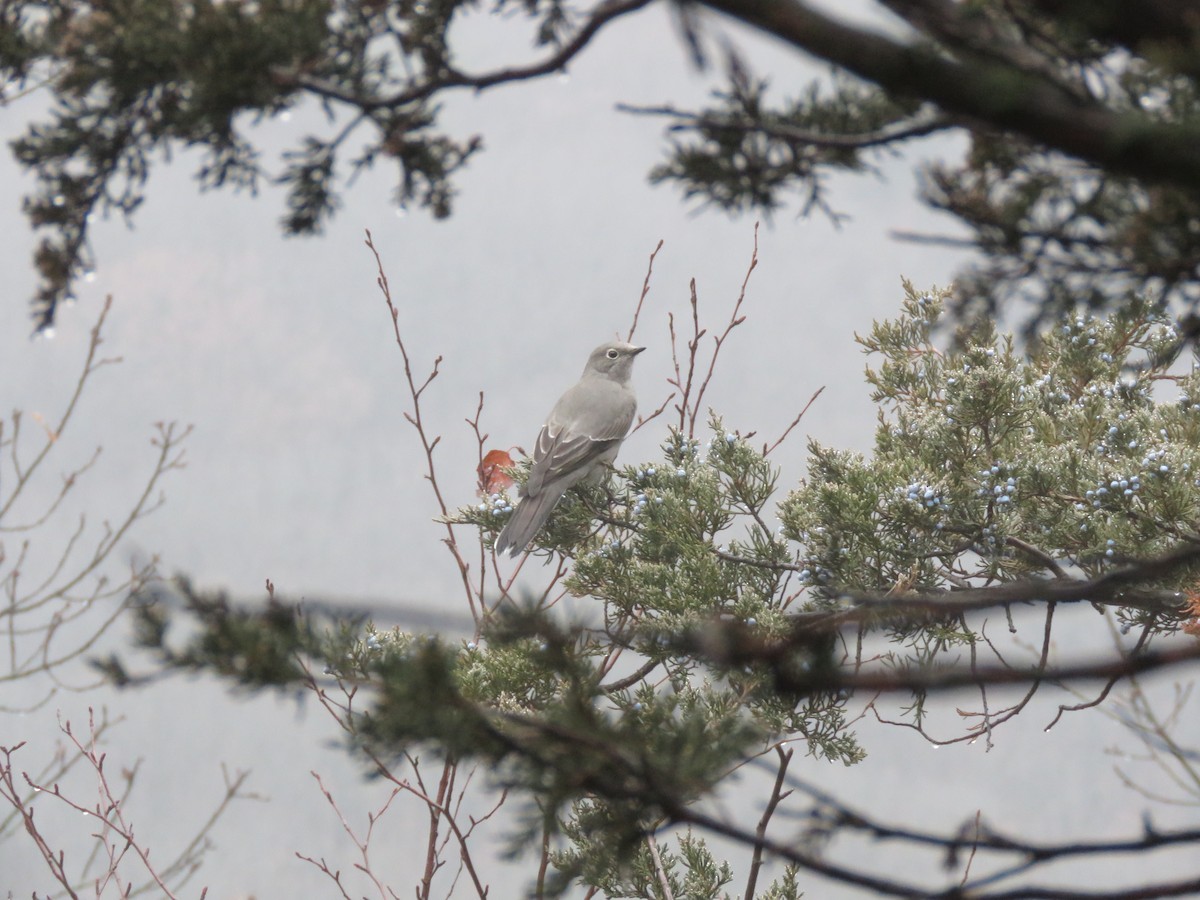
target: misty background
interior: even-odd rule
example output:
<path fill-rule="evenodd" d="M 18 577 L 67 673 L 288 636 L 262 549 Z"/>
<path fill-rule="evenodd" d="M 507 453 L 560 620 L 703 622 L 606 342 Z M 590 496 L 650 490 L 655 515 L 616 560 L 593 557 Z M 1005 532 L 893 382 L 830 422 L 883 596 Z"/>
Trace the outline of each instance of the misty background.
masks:
<path fill-rule="evenodd" d="M 383 608 L 383 621 L 466 636 L 471 623 L 424 472 L 424 455 L 403 413 L 410 405 L 401 360 L 363 235 L 369 228 L 381 253 L 418 376 L 442 356 L 441 373 L 424 397 L 428 429 L 442 436 L 436 458 L 441 488 L 455 506 L 475 500 L 477 450 L 466 419 L 483 393 L 489 447 L 529 446 L 549 406 L 576 378 L 590 348 L 629 327 L 652 250 L 662 240 L 636 338 L 648 347 L 634 371 L 642 412 L 654 410 L 669 393 L 668 313 L 688 317 L 689 279 L 696 278 L 703 324 L 722 328 L 741 287 L 754 244 L 754 220 L 694 209 L 672 189 L 649 186 L 646 174 L 664 153 L 663 123 L 614 111 L 616 103 L 696 105 L 719 83 L 719 72 L 696 73 L 666 9 L 657 5 L 602 34 L 562 77 L 455 96 L 443 119 L 452 134 L 481 133 L 486 147 L 459 177 L 453 218 L 442 222 L 392 205 L 394 171 L 383 165 L 359 178 L 322 238 L 282 238 L 283 193 L 264 184 L 259 196 L 195 192 L 196 155 L 182 150 L 157 165 L 131 228 L 111 219 L 92 231 L 98 267 L 48 339 L 30 340 L 34 238 L 19 207 L 33 180 L 0 153 L 0 263 L 5 274 L 0 312 L 0 408 L 56 419 L 71 392 L 105 294 L 115 298 L 101 352 L 123 360 L 97 373 L 51 467 L 65 474 L 103 445 L 101 459 L 53 521 L 28 569 L 43 568 L 86 512 L 91 534 L 131 505 L 152 469 L 155 421 L 195 426 L 186 446 L 187 468 L 164 479 L 165 505 L 123 542 L 119 565 L 157 555 L 164 574 L 179 573 L 252 603 L 269 578 L 285 599 L 320 598 Z M 202 823 L 221 792 L 223 767 L 252 770 L 246 787 L 263 799 L 238 803 L 212 833 L 215 849 L 184 895 L 217 898 L 333 897 L 334 889 L 297 851 L 349 870 L 358 857 L 310 772 L 318 772 L 356 828 L 387 796 L 338 742 L 339 730 L 310 697 L 237 694 L 222 682 L 178 676 L 144 691 L 70 690 L 95 679 L 82 664 L 76 679 L 58 687 L 41 680 L 0 686 L 0 745 L 28 741 L 16 760 L 33 771 L 62 743 L 59 720 L 85 723 L 89 706 L 125 720 L 108 735 L 109 766 L 128 767 L 142 759 L 128 813 L 157 859 L 168 860 Z M 944 247 L 898 242 L 892 231 L 952 233 L 953 222 L 919 206 L 912 158 L 880 158 L 879 174 L 829 178 L 829 201 L 849 217 L 840 225 L 786 208 L 758 230 L 759 263 L 747 289 L 746 322 L 728 341 L 706 401 L 734 429 L 774 440 L 820 386 L 826 389 L 774 459 L 782 468 L 780 498 L 805 475 L 805 440 L 869 452 L 876 422 L 854 334 L 899 310 L 902 276 L 921 288 L 947 285 L 967 258 Z M 1101 713 L 1077 714 L 1042 733 L 1065 694 L 1047 692 L 985 752 L 983 744 L 934 748 L 913 732 L 862 721 L 858 733 L 870 756 L 853 770 L 805 759 L 795 771 L 879 818 L 950 830 L 982 810 L 988 823 L 1036 838 L 1136 834 L 1148 804 L 1095 759 L 1131 737 Z M 718 29 L 785 95 L 825 72 L 772 43 L 723 22 Z M 372 860 L 401 889 L 424 857 L 423 813 L 389 815 Z M 0 886 L 16 898 L 51 889 L 45 866 L 21 835 L 0 843 Z M 322 121 L 316 107 L 300 106 L 289 119 L 253 131 L 268 164 Z M 463 55 L 476 71 L 529 53 L 485 23 L 464 37 Z M 623 447 L 620 462 L 657 459 L 666 419 L 638 431 Z M 13 105 L 0 124 L 6 143 L 45 111 L 37 93 Z M 520 858 L 491 880 L 496 897 L 516 896 L 533 875 Z M 64 815 L 53 827 L 69 854 L 87 845 L 87 825 Z M 933 156 L 961 153 L 962 145 L 945 139 L 916 148 Z M 813 879 L 808 897 L 853 895 Z M 929 861 L 896 856 L 897 871 L 928 870 Z M 962 730 L 951 698 L 944 711 L 947 736 Z M 120 627 L 104 646 L 120 646 L 128 634 Z M 502 845 L 503 819 L 486 833 Z"/>

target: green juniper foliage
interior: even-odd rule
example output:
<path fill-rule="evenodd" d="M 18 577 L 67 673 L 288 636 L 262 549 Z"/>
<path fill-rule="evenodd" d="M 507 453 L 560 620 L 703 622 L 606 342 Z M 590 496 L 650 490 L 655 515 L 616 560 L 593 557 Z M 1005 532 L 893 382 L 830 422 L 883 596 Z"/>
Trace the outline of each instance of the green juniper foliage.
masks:
<path fill-rule="evenodd" d="M 454 192 L 449 179 L 481 145 L 476 136 L 460 140 L 430 131 L 439 110 L 427 91 L 404 89 L 444 76 L 452 58 L 445 35 L 459 2 L 404 4 L 402 28 L 389 21 L 389 3 L 352 0 L 264 0 L 254 3 L 222 3 L 209 0 L 118 0 L 106 4 L 32 0 L 0 3 L 0 93 L 43 82 L 54 92 L 51 112 L 11 144 L 17 161 L 37 175 L 38 189 L 24 204 L 32 225 L 47 232 L 34 258 L 42 279 L 34 310 L 42 325 L 52 323 L 56 304 L 69 295 L 75 279 L 93 264 L 87 242 L 95 217 L 117 211 L 128 218 L 139 207 L 152 164 L 179 147 L 199 147 L 205 154 L 196 176 L 201 189 L 228 187 L 255 191 L 263 178 L 288 188 L 284 230 L 290 234 L 317 233 L 336 208 L 347 176 L 384 158 L 398 165 L 397 203 L 426 206 L 437 217 L 449 216 Z M 273 174 L 248 134 L 253 124 L 288 113 L 304 97 L 319 97 L 329 118 L 329 135 L 305 135 Z M 364 123 L 374 127 L 366 144 L 346 145 Z"/>
<path fill-rule="evenodd" d="M 835 609 L 846 590 L 882 593 L 984 586 L 1022 578 L 1100 574 L 1121 563 L 1154 556 L 1195 537 L 1200 511 L 1200 377 L 1194 369 L 1179 375 L 1170 367 L 1179 350 L 1179 334 L 1172 321 L 1143 300 L 1132 299 L 1120 313 L 1105 318 L 1082 314 L 1060 321 L 1027 357 L 1015 350 L 1012 338 L 985 326 L 959 335 L 957 352 L 939 350 L 932 337 L 945 308 L 943 292 L 918 293 L 907 283 L 902 316 L 876 325 L 859 343 L 882 363 L 866 372 L 881 417 L 871 458 L 810 443 L 809 480 L 779 506 L 787 537 L 803 546 L 801 578 L 813 586 L 813 603 Z M 883 658 L 900 667 L 950 661 L 981 638 L 974 625 L 959 616 L 942 622 L 904 621 L 888 626 L 890 637 L 902 646 Z M 1116 609 L 1124 630 L 1137 626 L 1149 634 L 1174 631 L 1181 623 L 1175 602 Z M 1196 581 L 1194 565 L 1146 587 L 1182 591 Z"/>
<path fill-rule="evenodd" d="M 827 174 L 841 170 L 857 171 L 873 168 L 865 155 L 849 145 L 807 143 L 795 139 L 795 134 L 834 135 L 871 132 L 912 115 L 919 104 L 901 102 L 835 70 L 830 88 L 814 82 L 800 97 L 773 103 L 767 79 L 755 78 L 735 67 L 728 90 L 713 93 L 715 104 L 690 120 L 685 133 L 672 140 L 668 160 L 650 171 L 651 182 L 675 184 L 689 201 L 695 199 L 733 213 L 752 211 L 769 215 L 781 206 L 787 191 L 797 191 L 804 197 L 804 214 L 816 207 L 836 221 L 842 218 L 829 204 L 823 187 Z"/>
<path fill-rule="evenodd" d="M 576 873 L 587 885 L 597 887 L 608 897 L 662 897 L 659 874 L 647 843 L 641 843 L 624 859 L 616 857 L 610 844 L 595 839 L 611 827 L 604 819 L 612 813 L 603 805 L 584 800 L 577 805 L 573 819 L 564 824 L 564 834 L 572 843 L 571 849 L 552 854 L 552 863 L 558 870 Z M 680 835 L 677 850 L 666 839 L 657 843 L 658 854 L 671 889 L 671 896 L 715 900 L 728 896 L 721 889 L 733 881 L 734 875 L 729 863 L 716 861 L 704 841 L 689 833 Z"/>
<path fill-rule="evenodd" d="M 185 607 L 202 626 L 183 650 L 171 648 L 168 620 L 155 604 L 141 608 L 141 640 L 168 666 L 213 669 L 243 685 L 341 687 L 350 697 L 371 686 L 340 718 L 352 745 L 383 766 L 417 749 L 487 766 L 492 784 L 522 801 L 512 852 L 554 834 L 550 862 L 555 890 L 581 882 L 612 896 L 660 896 L 663 877 L 675 896 L 720 897 L 735 871 L 690 830 L 666 831 L 741 775 L 747 763 L 777 748 L 796 747 L 817 760 L 854 764 L 863 758 L 848 712 L 852 691 L 805 687 L 805 672 L 835 678 L 860 663 L 852 644 L 829 633 L 797 643 L 798 620 L 847 607 L 846 595 L 899 596 L 1039 578 L 1091 577 L 1194 539 L 1200 508 L 1200 375 L 1174 364 L 1180 341 L 1175 326 L 1151 305 L 1134 300 L 1112 318 L 1082 315 L 1061 321 L 1027 356 L 991 327 L 960 334 L 951 351 L 934 343 L 946 295 L 906 287 L 902 312 L 858 340 L 874 361 L 866 376 L 880 411 L 875 450 L 870 458 L 811 443 L 808 479 L 778 502 L 778 471 L 764 453 L 711 417 L 711 439 L 703 443 L 671 430 L 656 461 L 623 467 L 604 486 L 582 486 L 570 492 L 536 541 L 535 555 L 561 554 L 571 562 L 565 588 L 596 603 L 590 624 L 566 624 L 535 603 L 499 602 L 476 641 L 461 643 L 350 624 L 326 630 L 276 603 L 256 614 L 179 585 Z M 892 644 L 880 654 L 884 667 L 901 673 L 960 663 L 981 637 L 969 615 L 882 614 L 857 620 L 863 639 Z M 1181 619 L 1173 593 L 1195 582 L 1196 566 L 1139 585 L 1110 603 L 1122 623 L 1149 635 L 1176 630 Z M 492 541 L 512 509 L 512 496 L 499 492 L 458 512 L 453 521 Z M 798 897 L 797 872 L 788 870 L 761 896 Z M 918 690 L 909 712 L 920 722 L 925 700 Z M 129 682 L 123 666 L 111 660 L 104 667 Z"/>
<path fill-rule="evenodd" d="M 881 592 L 895 587 L 951 587 L 1050 573 L 1054 566 L 1094 575 L 1119 562 L 1158 554 L 1183 539 L 1193 539 L 1200 506 L 1200 374 L 1171 374 L 1180 336 L 1170 319 L 1136 299 L 1113 317 L 1073 316 L 1046 333 L 1031 357 L 1015 352 L 1012 339 L 983 327 L 961 337 L 965 347 L 953 353 L 939 351 L 930 336 L 943 313 L 943 293 L 918 294 L 907 283 L 903 316 L 875 326 L 859 344 L 884 361 L 866 374 L 881 416 L 871 459 L 811 443 L 809 483 L 791 494 L 779 508 L 787 537 L 804 545 L 806 568 L 801 574 L 829 599 L 845 588 Z M 1173 628 L 1176 618 L 1164 612 L 1143 619 L 1161 629 Z M 1183 588 L 1196 573 L 1184 570 L 1169 582 Z"/>

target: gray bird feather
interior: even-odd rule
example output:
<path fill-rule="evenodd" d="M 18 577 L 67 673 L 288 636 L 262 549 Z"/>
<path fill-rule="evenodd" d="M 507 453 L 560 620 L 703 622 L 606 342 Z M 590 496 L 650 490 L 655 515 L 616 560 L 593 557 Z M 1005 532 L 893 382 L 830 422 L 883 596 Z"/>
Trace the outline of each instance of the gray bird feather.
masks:
<path fill-rule="evenodd" d="M 515 556 L 524 551 L 546 521 L 567 489 L 584 480 L 598 481 L 603 478 L 605 468 L 611 465 L 633 421 L 636 411 L 636 398 L 629 382 L 634 358 L 646 348 L 622 342 L 610 342 L 597 347 L 590 355 L 580 380 L 558 400 L 537 437 L 529 478 L 519 491 L 520 501 L 496 540 L 495 551 Z"/>

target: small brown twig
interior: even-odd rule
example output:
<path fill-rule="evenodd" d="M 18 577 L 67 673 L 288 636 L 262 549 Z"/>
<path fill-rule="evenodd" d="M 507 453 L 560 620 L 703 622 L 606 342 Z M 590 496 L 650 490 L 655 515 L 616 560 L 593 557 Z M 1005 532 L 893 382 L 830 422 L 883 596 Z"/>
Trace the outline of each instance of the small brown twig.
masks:
<path fill-rule="evenodd" d="M 664 241 L 660 238 L 654 250 L 650 255 L 647 269 L 639 299 L 635 309 L 631 325 L 626 337 L 626 342 L 631 342 L 637 327 L 644 301 L 649 291 L 653 267 L 656 257 L 664 245 Z"/>
<path fill-rule="evenodd" d="M 970 850 L 967 861 L 964 867 L 963 875 L 959 883 L 960 887 L 965 886 L 969 881 L 972 866 L 979 848 L 978 841 L 971 841 Z M 973 822 L 973 827 L 970 831 L 970 834 L 979 835 L 983 832 L 981 810 L 976 810 L 975 816 Z"/>
<path fill-rule="evenodd" d="M 745 316 L 739 314 L 744 301 L 750 277 L 758 263 L 758 223 L 755 223 L 752 255 L 736 301 L 723 331 L 714 337 L 714 346 L 702 378 L 698 376 L 699 356 L 701 340 L 709 329 L 700 327 L 698 308 L 698 296 L 695 278 L 689 282 L 689 301 L 692 323 L 692 334 L 685 344 L 687 351 L 686 374 L 680 356 L 674 314 L 668 314 L 668 327 L 671 343 L 674 376 L 667 381 L 679 392 L 679 399 L 674 408 L 679 414 L 678 427 L 680 432 L 694 439 L 704 396 L 712 380 L 720 352 L 731 332 L 745 321 Z"/>
<path fill-rule="evenodd" d="M 63 683 L 57 671 L 88 652 L 125 612 L 131 596 L 155 575 L 157 559 L 132 565 L 126 577 L 112 578 L 104 572 L 116 549 L 138 523 L 158 509 L 164 501 L 158 484 L 167 473 L 186 466 L 183 444 L 192 430 L 172 423 L 156 423 L 157 433 L 151 442 L 157 449 L 155 464 L 139 496 L 126 512 L 105 522 L 93 540 L 87 516 L 83 514 L 43 566 L 38 555 L 40 530 L 49 524 L 70 494 L 91 474 L 102 453 L 98 446 L 84 463 L 61 475 L 61 482 L 38 511 L 31 514 L 16 502 L 40 477 L 53 449 L 63 445 L 85 389 L 100 368 L 120 362 L 119 357 L 100 357 L 104 324 L 113 305 L 109 296 L 91 333 L 84 363 L 65 408 L 51 427 L 35 414 L 46 435 L 28 463 L 22 459 L 24 440 L 21 412 L 13 412 L 7 433 L 0 427 L 0 443 L 13 476 L 0 472 L 0 481 L 9 486 L 0 510 L 0 533 L 23 534 L 16 557 L 0 581 L 0 617 L 4 622 L 7 661 L 0 683 L 44 675 L 51 681 L 43 699 L 47 701 L 57 688 L 80 689 Z M 85 617 L 93 622 L 85 629 L 67 627 Z"/>
<path fill-rule="evenodd" d="M 665 900 L 674 900 L 674 895 L 670 885 L 653 832 L 649 832 L 646 836 L 647 845 L 650 853 L 659 887 Z"/>
<path fill-rule="evenodd" d="M 364 113 L 385 109 L 402 109 L 445 90 L 458 89 L 480 92 L 496 86 L 534 79 L 564 71 L 569 63 L 610 23 L 650 5 L 654 0 L 605 0 L 596 4 L 571 37 L 555 45 L 555 51 L 540 61 L 524 66 L 507 67 L 476 74 L 466 73 L 453 68 L 447 59 L 441 60 L 434 76 L 411 80 L 409 85 L 387 96 L 365 96 L 357 91 L 350 91 L 331 81 L 309 72 L 293 68 L 275 67 L 271 72 L 277 83 L 299 87 L 321 98 L 342 102 Z"/>
<path fill-rule="evenodd" d="M 692 412 L 693 422 L 697 419 L 703 397 L 712 379 L 721 348 L 731 332 L 745 321 L 745 316 L 738 316 L 744 301 L 749 280 L 758 263 L 758 235 L 759 223 L 756 222 L 754 227 L 752 255 L 735 304 L 725 328 L 720 335 L 714 337 L 715 345 L 703 380 L 696 395 Z"/>
<path fill-rule="evenodd" d="M 416 885 L 417 897 L 427 900 L 432 897 L 435 876 L 445 865 L 444 851 L 451 836 L 458 846 L 459 872 L 466 871 L 480 900 L 488 895 L 488 889 L 476 868 L 470 849 L 469 840 L 476 827 L 491 819 L 507 799 L 507 791 L 503 791 L 491 810 L 478 818 L 470 817 L 470 826 L 464 827 L 458 822 L 474 769 L 461 786 L 457 782 L 459 763 L 450 759 L 444 760 L 436 792 L 432 795 L 426 783 L 420 759 L 406 752 L 401 754 L 412 777 L 401 777 L 393 771 L 393 767 L 371 751 L 364 748 L 378 775 L 393 786 L 391 796 L 370 822 L 372 826 L 387 810 L 395 796 L 402 793 L 418 800 L 428 814 L 425 861 L 421 876 Z M 341 679 L 337 682 L 346 699 L 340 700 L 321 687 L 311 670 L 308 674 L 309 688 L 338 725 L 353 739 L 357 736 L 355 701 L 358 690 L 357 684 Z M 338 870 L 330 869 L 324 860 L 299 857 L 317 866 L 341 888 Z M 363 865 L 367 864 L 366 852 L 370 831 L 362 840 L 351 835 L 363 856 Z M 332 807 L 339 811 L 332 797 L 328 797 Z M 389 887 L 387 897 L 396 896 Z M 448 829 L 443 838 L 443 824 Z"/>
<path fill-rule="evenodd" d="M 1091 700 L 1072 705 L 1060 704 L 1057 713 L 1051 721 L 1043 730 L 1048 731 L 1058 723 L 1064 713 L 1081 711 L 1099 706 L 1109 695 L 1114 686 L 1125 677 L 1120 673 L 1114 673 L 1108 680 L 1098 694 Z M 1136 642 L 1129 652 L 1131 654 L 1139 654 L 1148 642 L 1153 632 L 1150 625 L 1146 625 L 1142 630 Z"/>
<path fill-rule="evenodd" d="M 765 458 L 784 442 L 784 441 L 796 427 L 815 401 L 825 390 L 824 384 L 813 394 L 805 405 L 774 443 L 768 445 L 764 442 L 762 454 Z"/>
<path fill-rule="evenodd" d="M 419 385 L 414 377 L 411 358 L 399 327 L 399 310 L 394 304 L 380 254 L 375 245 L 370 231 L 366 230 L 366 245 L 374 257 L 377 269 L 376 282 L 383 296 L 392 320 L 394 338 L 402 356 L 405 376 L 412 406 L 402 414 L 417 432 L 426 460 L 425 478 L 431 485 L 446 532 L 443 542 L 457 565 L 472 616 L 478 626 L 483 612 L 471 582 L 470 567 L 459 548 L 453 526 L 449 523 L 450 511 L 438 483 L 434 455 L 441 436 L 430 438 L 426 431 L 421 406 L 421 396 L 439 374 L 443 358 L 439 355 L 435 359 L 429 373 Z"/>
<path fill-rule="evenodd" d="M 626 342 L 631 342 L 638 324 L 645 300 L 649 292 L 654 263 L 658 254 L 664 246 L 664 242 L 661 238 L 650 255 L 641 291 L 634 313 L 632 322 L 626 337 Z M 638 416 L 635 424 L 630 433 L 636 432 L 645 425 L 662 415 L 667 406 L 676 394 L 672 392 L 654 412 L 647 416 Z"/>
<path fill-rule="evenodd" d="M 635 425 L 629 433 L 633 433 L 639 430 L 645 425 L 661 416 L 664 412 L 667 406 L 675 397 L 676 393 L 673 390 L 666 398 L 658 408 L 653 411 L 650 415 L 644 417 L 639 416 Z"/>
<path fill-rule="evenodd" d="M 1120 766 L 1114 766 L 1114 771 L 1124 785 L 1147 799 L 1164 805 L 1196 808 L 1200 802 L 1200 749 L 1182 746 L 1173 732 L 1189 723 L 1193 718 L 1188 708 L 1195 692 L 1196 682 L 1174 685 L 1174 700 L 1165 716 L 1161 715 L 1135 676 L 1128 680 L 1128 692 L 1124 702 L 1118 704 L 1115 712 L 1111 707 L 1106 711 L 1109 717 L 1131 731 L 1142 744 L 1145 752 L 1139 761 L 1153 764 L 1167 780 L 1166 790 L 1154 790 L 1136 780 Z"/>
<path fill-rule="evenodd" d="M 468 839 L 477 825 L 491 818 L 507 798 L 507 791 L 503 791 L 499 800 L 489 813 L 477 820 L 472 819 L 470 827 L 464 831 L 459 825 L 450 805 L 460 806 L 465 787 L 458 792 L 458 801 L 452 801 L 457 763 L 447 760 L 443 762 L 443 769 L 436 797 L 430 797 L 420 773 L 420 768 L 416 759 L 405 754 L 417 780 L 416 787 L 406 780 L 398 779 L 376 757 L 372 756 L 381 774 L 399 787 L 425 804 L 430 816 L 430 828 L 425 869 L 418 894 L 422 898 L 429 898 L 428 888 L 432 885 L 432 876 L 443 864 L 437 849 L 437 838 L 440 822 L 444 820 L 459 844 L 461 861 L 465 867 L 480 898 L 486 898 L 488 891 L 475 869 L 469 850 Z"/>
<path fill-rule="evenodd" d="M 1005 543 L 1036 559 L 1057 578 L 1066 578 L 1067 574 L 1053 557 L 1035 546 L 1019 538 L 1010 535 L 1005 538 Z"/>
<path fill-rule="evenodd" d="M 23 744 L 0 748 L 0 798 L 12 805 L 53 876 L 73 899 L 79 895 L 71 888 L 75 880 L 66 872 L 65 853 L 52 849 L 47 839 L 40 831 L 34 813 L 34 803 L 43 798 L 52 798 L 101 825 L 93 835 L 105 860 L 103 872 L 87 878 L 100 897 L 108 884 L 115 885 L 121 897 L 143 892 L 122 876 L 121 869 L 127 855 L 132 853 L 154 886 L 166 897 L 175 898 L 179 889 L 199 869 L 203 856 L 210 847 L 207 837 L 233 800 L 252 797 L 240 791 L 250 773 L 242 771 L 232 778 L 226 774 L 225 794 L 212 814 L 185 848 L 166 866 L 151 864 L 149 848 L 136 838 L 133 825 L 126 817 L 125 808 L 138 766 L 121 771 L 126 783 L 124 792 L 115 792 L 106 771 L 107 755 L 99 750 L 99 738 L 106 728 L 106 719 L 97 725 L 94 709 L 89 708 L 87 736 L 76 734 L 69 721 L 60 723 L 60 728 L 74 747 L 78 758 L 91 767 L 100 797 L 94 805 L 89 806 L 75 800 L 62 790 L 58 782 L 44 783 L 22 772 L 22 778 L 32 794 L 26 797 L 16 788 L 12 756 Z M 174 888 L 168 887 L 168 881 L 179 881 Z"/>
<path fill-rule="evenodd" d="M 624 690 L 645 679 L 662 661 L 652 659 L 647 661 L 634 672 L 627 676 L 606 684 L 601 685 L 601 689 L 605 694 L 610 694 Z"/>
<path fill-rule="evenodd" d="M 112 295 L 107 295 L 99 317 L 92 329 L 82 371 L 76 382 L 73 392 L 56 426 L 47 429 L 47 439 L 28 466 L 22 466 L 19 455 L 20 415 L 14 415 L 13 432 L 11 439 L 10 458 L 16 477 L 16 482 L 7 486 L 8 498 L 0 507 L 0 522 L 4 519 L 33 476 L 46 459 L 71 421 L 85 387 L 94 373 L 104 365 L 120 362 L 120 358 L 97 359 L 97 352 L 103 342 L 102 333 L 104 324 L 112 307 Z"/>
<path fill-rule="evenodd" d="M 386 813 L 394 800 L 402 791 L 398 788 L 394 788 L 378 809 L 367 814 L 368 823 L 365 834 L 360 838 L 343 814 L 331 792 L 316 771 L 310 771 L 326 801 L 337 816 L 342 827 L 358 851 L 361 861 L 354 867 L 371 881 L 381 898 L 388 898 L 388 893 L 384 885 L 372 870 L 370 858 L 370 845 L 375 827 Z M 312 858 L 296 852 L 298 858 L 315 866 L 331 878 L 342 892 L 344 897 L 348 897 L 345 887 L 341 883 L 339 872 L 331 871 L 323 859 L 319 862 Z"/>
<path fill-rule="evenodd" d="M 764 841 L 769 823 L 780 802 L 790 796 L 792 791 L 783 789 L 788 768 L 794 753 L 793 749 L 789 748 L 785 751 L 782 746 L 776 745 L 775 749 L 779 759 L 776 776 L 770 797 L 756 828 L 756 840 L 754 844 L 752 858 L 744 896 L 745 900 L 753 900 L 758 878 L 763 862 Z"/>
<path fill-rule="evenodd" d="M 12 806 L 22 822 L 25 831 L 33 841 L 39 854 L 45 863 L 53 878 L 63 887 L 67 896 L 75 900 L 80 896 L 72 889 L 72 881 L 65 868 L 65 856 L 60 852 L 55 852 L 46 838 L 41 833 L 35 821 L 32 804 L 22 796 L 23 792 L 15 783 L 12 756 L 26 745 L 24 741 L 12 746 L 0 746 L 0 753 L 4 758 L 0 766 L 0 798 Z"/>
<path fill-rule="evenodd" d="M 700 339 L 707 332 L 699 327 L 698 302 L 696 283 L 694 278 L 689 281 L 690 301 L 692 316 L 692 336 L 687 343 L 688 354 L 687 361 L 687 375 L 683 376 L 678 356 L 674 317 L 670 312 L 668 316 L 668 328 L 671 340 L 672 352 L 672 362 L 675 375 L 669 382 L 681 392 L 680 400 L 675 407 L 679 415 L 679 430 L 694 438 L 695 426 L 694 416 L 689 420 L 691 395 Z"/>

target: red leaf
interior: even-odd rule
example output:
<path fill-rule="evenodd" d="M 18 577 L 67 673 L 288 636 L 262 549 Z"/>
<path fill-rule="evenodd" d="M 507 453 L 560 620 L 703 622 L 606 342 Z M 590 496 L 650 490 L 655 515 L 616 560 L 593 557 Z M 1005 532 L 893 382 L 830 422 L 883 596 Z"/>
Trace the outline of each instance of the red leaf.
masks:
<path fill-rule="evenodd" d="M 479 484 L 479 495 L 484 496 L 500 492 L 511 486 L 514 482 L 505 470 L 514 466 L 514 462 L 508 450 L 492 449 L 484 457 L 478 468 Z"/>

